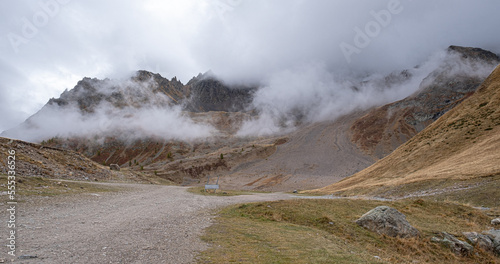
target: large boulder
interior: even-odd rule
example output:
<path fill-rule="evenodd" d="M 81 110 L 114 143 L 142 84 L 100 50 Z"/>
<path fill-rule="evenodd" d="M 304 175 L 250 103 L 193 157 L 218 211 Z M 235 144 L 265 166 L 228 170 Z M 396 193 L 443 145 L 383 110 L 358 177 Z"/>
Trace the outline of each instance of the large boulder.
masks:
<path fill-rule="evenodd" d="M 357 220 L 356 223 L 361 226 L 375 232 L 389 236 L 394 237 L 399 237 L 403 238 L 414 237 L 419 236 L 419 231 L 408 223 L 404 214 L 393 208 L 386 206 L 380 206 L 373 209 L 366 213 Z"/>
<path fill-rule="evenodd" d="M 431 241 L 434 242 L 442 244 L 451 249 L 455 254 L 463 256 L 468 256 L 472 254 L 473 250 L 473 246 L 466 242 L 462 241 L 458 239 L 454 236 L 446 232 L 442 232 L 442 238 L 432 237 Z"/>

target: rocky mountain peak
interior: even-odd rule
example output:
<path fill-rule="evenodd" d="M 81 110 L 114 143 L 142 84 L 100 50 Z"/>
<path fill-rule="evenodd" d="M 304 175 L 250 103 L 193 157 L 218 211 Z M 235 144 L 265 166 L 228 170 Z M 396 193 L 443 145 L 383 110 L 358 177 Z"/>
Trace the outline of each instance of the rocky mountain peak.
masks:
<path fill-rule="evenodd" d="M 497 55 L 489 51 L 480 48 L 466 47 L 456 46 L 453 45 L 449 46 L 447 50 L 450 52 L 454 52 L 458 53 L 462 55 L 462 58 L 467 59 L 467 58 L 471 59 L 484 61 L 488 62 L 492 62 L 499 61 L 500 59 Z"/>

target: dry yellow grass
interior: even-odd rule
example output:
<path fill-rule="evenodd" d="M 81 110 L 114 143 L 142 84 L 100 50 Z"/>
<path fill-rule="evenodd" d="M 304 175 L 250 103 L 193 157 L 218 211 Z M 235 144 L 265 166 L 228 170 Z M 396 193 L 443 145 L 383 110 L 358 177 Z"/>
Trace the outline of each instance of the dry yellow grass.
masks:
<path fill-rule="evenodd" d="M 467 257 L 456 256 L 450 249 L 431 242 L 431 237 L 435 236 L 437 232 L 444 231 L 457 235 L 460 239 L 465 239 L 460 235 L 464 230 L 471 231 L 486 230 L 491 219 L 481 211 L 467 206 L 443 202 L 434 202 L 422 199 L 387 202 L 349 199 L 323 200 L 303 199 L 236 205 L 222 210 L 212 226 L 208 228 L 202 239 L 212 246 L 200 254 L 197 263 L 408 263 L 496 263 L 496 258 L 493 253 L 476 250 L 477 254 Z M 409 222 L 421 232 L 421 237 L 408 239 L 387 237 L 370 231 L 357 225 L 354 221 L 371 209 L 381 205 L 390 206 L 405 214 Z"/>
<path fill-rule="evenodd" d="M 388 189 L 410 184 L 417 187 L 419 182 L 439 181 L 445 183 L 449 181 L 459 181 L 464 182 L 481 178 L 496 181 L 500 176 L 500 65 L 493 72 L 483 83 L 475 94 L 450 111 L 406 143 L 398 148 L 393 153 L 364 170 L 335 184 L 319 189 L 310 192 L 317 193 L 335 193 L 348 195 L 357 194 L 367 194 L 371 195 L 385 193 Z"/>

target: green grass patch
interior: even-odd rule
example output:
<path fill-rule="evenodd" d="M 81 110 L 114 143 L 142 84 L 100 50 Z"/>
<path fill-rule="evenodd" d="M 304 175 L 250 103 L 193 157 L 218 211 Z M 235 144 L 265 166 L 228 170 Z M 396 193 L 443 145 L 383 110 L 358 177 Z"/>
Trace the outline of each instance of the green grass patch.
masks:
<path fill-rule="evenodd" d="M 461 231 L 482 231 L 488 229 L 490 218 L 481 211 L 467 206 L 450 203 L 424 200 L 407 200 L 392 202 L 342 199 L 334 200 L 318 200 L 301 199 L 272 202 L 264 202 L 238 205 L 229 207 L 222 210 L 214 225 L 208 228 L 202 239 L 212 246 L 198 257 L 199 263 L 386 263 L 411 263 L 416 260 L 420 263 L 493 263 L 498 259 L 490 253 L 478 251 L 478 255 L 467 257 L 456 256 L 450 250 L 429 241 L 436 232 L 445 231 L 456 235 L 462 240 Z M 397 209 L 407 216 L 408 221 L 421 231 L 421 237 L 409 239 L 394 238 L 380 235 L 358 226 L 354 221 L 368 211 L 379 205 L 387 205 Z"/>

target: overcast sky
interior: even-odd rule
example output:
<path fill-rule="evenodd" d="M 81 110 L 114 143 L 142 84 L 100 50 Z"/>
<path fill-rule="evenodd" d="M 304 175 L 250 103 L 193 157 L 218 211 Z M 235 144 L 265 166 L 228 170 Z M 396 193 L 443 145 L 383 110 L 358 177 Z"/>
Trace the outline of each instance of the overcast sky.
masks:
<path fill-rule="evenodd" d="M 58 97 L 66 88 L 71 89 L 82 77 L 123 78 L 140 69 L 158 72 L 169 79 L 176 75 L 184 83 L 200 72 L 211 70 L 226 80 L 237 81 L 259 81 L 273 78 L 275 74 L 305 65 L 320 65 L 329 71 L 350 73 L 379 72 L 384 73 L 414 66 L 426 60 L 430 55 L 451 45 L 474 46 L 500 53 L 500 33 L 498 35 L 500 0 L 467 1 L 463 0 L 364 0 L 350 1 L 320 0 L 155 0 L 134 1 L 103 0 L 23 0 L 9 1 L 0 1 L 0 131 L 15 126 L 37 111 L 52 97 Z"/>

